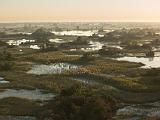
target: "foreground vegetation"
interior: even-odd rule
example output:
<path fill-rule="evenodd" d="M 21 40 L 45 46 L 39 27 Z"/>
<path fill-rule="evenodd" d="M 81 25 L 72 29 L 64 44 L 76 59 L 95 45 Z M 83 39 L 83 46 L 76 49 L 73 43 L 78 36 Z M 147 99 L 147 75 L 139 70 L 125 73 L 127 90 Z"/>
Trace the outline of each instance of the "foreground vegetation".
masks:
<path fill-rule="evenodd" d="M 113 58 L 132 53 L 146 53 L 149 51 L 152 53 L 151 47 L 146 45 L 140 46 L 136 42 L 145 38 L 154 38 L 158 37 L 154 34 L 149 33 L 141 38 L 144 33 L 140 30 L 130 30 L 127 32 L 121 32 L 117 31 L 103 35 L 105 36 L 101 38 L 95 36 L 87 37 L 57 36 L 60 38 L 68 40 L 74 40 L 74 42 L 70 42 L 61 44 L 57 43 L 49 43 L 48 39 L 58 37 L 43 29 L 38 29 L 31 35 L 25 35 L 26 38 L 34 38 L 37 44 L 44 47 L 40 50 L 36 50 L 25 48 L 25 43 L 22 47 L 17 46 L 7 47 L 6 50 L 0 53 L 0 77 L 2 77 L 10 83 L 0 84 L 0 91 L 4 91 L 6 89 L 37 89 L 46 90 L 52 93 L 56 93 L 57 95 L 52 101 L 37 101 L 12 97 L 0 99 L 0 115 L 27 116 L 34 116 L 39 120 L 43 120 L 46 118 L 53 120 L 111 120 L 119 107 L 129 103 L 130 104 L 152 102 L 158 101 L 160 98 L 160 86 L 159 82 L 160 76 L 160 69 L 158 68 L 145 69 L 141 68 L 145 64 L 123 61 L 118 61 Z M 54 63 L 68 63 L 79 66 L 78 68 L 73 70 L 73 69 L 59 73 L 40 75 L 30 74 L 26 73 L 35 65 L 40 65 L 42 64 L 49 65 Z M 70 48 L 74 48 L 78 49 L 82 47 L 88 47 L 89 43 L 89 40 L 97 41 L 114 42 L 120 43 L 124 49 L 122 50 L 103 46 L 103 49 L 89 52 L 80 50 L 74 51 L 70 51 Z M 55 49 L 48 49 L 43 46 L 51 46 L 48 48 L 57 48 Z M 23 35 L 17 36 L 15 37 L 23 37 Z M 3 35 L 4 39 L 7 36 Z M 121 37 L 115 37 L 119 35 Z M 7 44 L 1 44 L 4 46 Z M 13 35 L 9 37 L 14 37 Z"/>

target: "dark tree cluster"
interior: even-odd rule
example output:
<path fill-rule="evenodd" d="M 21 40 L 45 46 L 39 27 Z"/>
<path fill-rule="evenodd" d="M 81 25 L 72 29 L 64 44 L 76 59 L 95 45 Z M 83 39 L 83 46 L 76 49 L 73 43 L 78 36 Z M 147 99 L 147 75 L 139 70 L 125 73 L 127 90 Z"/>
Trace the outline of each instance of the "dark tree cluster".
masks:
<path fill-rule="evenodd" d="M 80 61 L 85 62 L 91 61 L 95 59 L 94 55 L 93 57 L 91 53 L 84 53 L 82 57 L 81 56 Z"/>
<path fill-rule="evenodd" d="M 62 90 L 62 91 L 59 96 L 56 97 L 54 101 L 50 102 L 49 104 L 45 106 L 45 111 L 41 110 L 43 111 L 39 112 L 38 117 L 40 119 L 48 118 L 51 120 L 109 120 L 112 118 L 112 114 L 114 110 L 116 107 L 116 100 L 109 96 L 97 94 L 96 94 L 93 92 L 95 91 L 88 87 L 88 88 L 83 86 L 79 84 L 75 84 L 77 85 L 74 85 L 69 88 Z M 47 112 L 46 110 L 47 108 Z"/>
<path fill-rule="evenodd" d="M 13 62 L 11 62 L 13 58 L 11 54 L 5 51 L 1 52 L 0 53 L 0 70 L 10 70 L 13 66 Z"/>
<path fill-rule="evenodd" d="M 118 48 L 110 47 L 103 46 L 102 49 L 101 49 L 97 52 L 101 55 L 103 55 L 111 57 L 118 57 L 122 55 L 123 53 L 123 51 L 122 50 Z"/>
<path fill-rule="evenodd" d="M 44 28 L 39 28 L 41 29 L 38 29 L 30 35 L 39 42 L 40 41 L 48 41 L 50 37 L 53 37 L 54 35 L 54 34 L 48 31 L 43 29 Z"/>

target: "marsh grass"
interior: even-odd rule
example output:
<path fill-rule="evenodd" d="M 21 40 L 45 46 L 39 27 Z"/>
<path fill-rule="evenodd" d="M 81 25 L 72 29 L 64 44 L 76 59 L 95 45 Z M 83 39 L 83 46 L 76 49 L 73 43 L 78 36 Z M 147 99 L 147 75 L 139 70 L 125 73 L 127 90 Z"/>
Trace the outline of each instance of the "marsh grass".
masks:
<path fill-rule="evenodd" d="M 35 115 L 37 109 L 39 109 L 40 105 L 40 103 L 34 102 L 30 100 L 20 98 L 12 97 L 8 97 L 10 98 L 5 98 L 0 100 L 0 114 L 3 115 L 7 115 L 22 116 L 31 116 Z"/>

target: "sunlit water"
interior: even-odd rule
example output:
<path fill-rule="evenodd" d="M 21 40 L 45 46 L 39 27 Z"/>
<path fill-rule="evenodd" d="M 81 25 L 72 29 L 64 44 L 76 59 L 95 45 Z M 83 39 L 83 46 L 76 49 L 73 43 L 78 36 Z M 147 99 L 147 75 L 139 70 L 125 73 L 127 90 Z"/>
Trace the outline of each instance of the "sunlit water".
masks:
<path fill-rule="evenodd" d="M 36 118 L 35 117 L 25 116 L 0 116 L 0 120 L 36 120 Z"/>
<path fill-rule="evenodd" d="M 30 45 L 30 48 L 33 49 L 39 50 L 41 48 L 37 45 Z"/>
<path fill-rule="evenodd" d="M 19 46 L 25 43 L 34 43 L 35 41 L 36 40 L 31 40 L 24 39 L 20 40 L 9 40 L 7 43 L 10 45 Z M 37 49 L 37 50 L 41 48 L 37 45 L 30 45 L 29 48 L 33 49 Z"/>
<path fill-rule="evenodd" d="M 95 34 L 100 37 L 104 37 L 104 35 L 103 34 L 99 34 L 98 31 L 99 30 L 90 30 L 86 31 L 78 30 L 73 30 L 69 31 L 59 31 L 61 32 L 52 31 L 52 33 L 54 33 L 56 35 L 60 35 L 61 36 L 65 35 L 72 36 L 88 36 L 88 37 L 93 35 L 94 34 Z M 105 33 L 108 33 L 114 31 L 112 30 L 104 30 Z"/>
<path fill-rule="evenodd" d="M 23 39 L 21 40 L 10 40 L 7 42 L 9 45 L 13 45 L 18 46 L 25 43 L 31 43 L 35 42 L 35 40 L 31 40 Z"/>
<path fill-rule="evenodd" d="M 89 44 L 89 46 L 84 48 L 81 48 L 82 51 L 86 51 L 86 52 L 99 50 L 103 48 L 102 47 L 106 44 L 100 42 L 94 41 L 90 41 Z"/>
<path fill-rule="evenodd" d="M 89 30 L 85 31 L 79 30 L 72 30 L 68 31 L 59 31 L 61 32 L 52 31 L 52 33 L 54 33 L 56 35 L 60 35 L 61 36 L 65 35 L 74 36 L 92 36 L 94 34 L 98 35 L 100 37 L 104 37 L 104 35 L 103 34 L 99 34 L 98 31 L 99 30 Z M 113 31 L 115 30 L 104 30 L 105 33 L 108 33 Z"/>
<path fill-rule="evenodd" d="M 90 85 L 96 84 L 100 84 L 100 83 L 94 80 L 92 80 L 85 78 L 73 78 L 71 79 L 77 81 L 87 84 L 92 84 Z"/>
<path fill-rule="evenodd" d="M 71 40 L 67 41 L 69 40 L 66 41 L 62 39 L 56 38 L 55 39 L 51 39 L 48 41 L 56 43 L 61 43 L 72 42 L 74 40 Z"/>
<path fill-rule="evenodd" d="M 18 34 L 20 34 L 31 35 L 33 33 L 29 32 L 18 32 Z"/>
<path fill-rule="evenodd" d="M 22 90 L 24 89 L 19 90 L 9 89 L 4 90 L 6 91 L 0 92 L 0 99 L 5 98 L 12 97 L 16 97 L 28 99 L 35 100 L 39 100 L 43 101 L 52 99 L 54 96 L 55 98 L 55 94 L 51 93 L 44 93 L 40 91 L 42 90 Z"/>
<path fill-rule="evenodd" d="M 105 45 L 108 47 L 116 48 L 122 50 L 124 48 L 118 45 Z"/>
<path fill-rule="evenodd" d="M 118 45 L 110 45 L 106 43 L 102 42 L 94 41 L 90 41 L 89 43 L 89 47 L 83 48 L 81 48 L 81 50 L 86 51 L 96 51 L 102 49 L 103 46 L 115 48 L 122 49 L 120 50 L 124 49 L 120 46 Z"/>
<path fill-rule="evenodd" d="M 64 71 L 73 69 L 77 69 L 78 67 L 78 66 L 66 63 L 54 63 L 56 64 L 46 65 L 34 65 L 31 70 L 26 73 L 40 75 L 47 74 L 51 74 L 62 73 Z"/>
<path fill-rule="evenodd" d="M 61 36 L 65 35 L 74 36 L 91 36 L 99 31 L 96 30 L 92 31 L 76 31 L 72 30 L 74 31 L 63 31 L 59 32 L 53 31 L 51 32 L 54 33 L 56 35 L 61 35 Z"/>
<path fill-rule="evenodd" d="M 7 82 L 4 78 L 0 77 L 0 84 L 10 83 L 9 82 L 8 80 Z"/>
<path fill-rule="evenodd" d="M 139 120 L 143 118 L 160 118 L 160 103 L 158 102 L 154 102 L 156 103 L 148 103 L 144 104 L 132 105 L 127 106 L 118 110 L 116 114 L 118 116 L 123 116 L 124 118 L 124 120 Z"/>
<path fill-rule="evenodd" d="M 122 61 L 126 61 L 133 62 L 142 63 L 146 65 L 141 68 L 159 68 L 160 66 L 160 57 L 147 58 L 141 57 L 123 57 L 121 58 L 117 58 L 117 60 Z"/>

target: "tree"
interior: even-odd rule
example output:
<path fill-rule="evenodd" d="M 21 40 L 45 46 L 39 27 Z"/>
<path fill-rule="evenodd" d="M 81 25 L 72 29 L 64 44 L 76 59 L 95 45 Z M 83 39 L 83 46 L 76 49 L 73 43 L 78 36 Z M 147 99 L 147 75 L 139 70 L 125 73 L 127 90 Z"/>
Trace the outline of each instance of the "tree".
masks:
<path fill-rule="evenodd" d="M 88 41 L 79 36 L 79 38 L 78 36 L 76 40 L 72 42 L 74 45 L 87 45 L 88 43 Z"/>
<path fill-rule="evenodd" d="M 54 36 L 54 34 L 48 31 L 43 29 L 44 28 L 39 28 L 41 29 L 38 29 L 34 32 L 33 32 L 31 36 L 38 41 L 48 41 L 50 37 Z"/>
<path fill-rule="evenodd" d="M 80 84 L 76 84 L 72 86 L 63 90 L 62 91 L 54 100 L 45 106 L 45 109 L 47 109 L 47 111 L 42 111 L 37 115 L 39 116 L 43 116 L 43 115 L 45 116 L 40 118 L 49 118 L 52 120 L 107 120 L 111 119 L 112 115 L 112 110 L 113 112 L 115 105 L 116 107 L 116 100 L 111 97 L 107 97 L 104 95 L 98 94 L 94 92 L 91 87 L 86 87 Z"/>
<path fill-rule="evenodd" d="M 93 60 L 94 60 L 94 58 L 91 53 L 84 53 L 82 57 L 79 59 L 85 62 L 87 62 Z"/>

